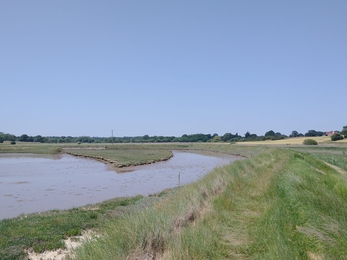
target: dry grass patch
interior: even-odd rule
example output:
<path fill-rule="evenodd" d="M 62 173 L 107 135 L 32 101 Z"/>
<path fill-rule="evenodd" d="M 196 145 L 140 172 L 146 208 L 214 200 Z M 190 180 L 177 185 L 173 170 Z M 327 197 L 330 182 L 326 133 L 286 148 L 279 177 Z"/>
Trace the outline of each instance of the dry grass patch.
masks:
<path fill-rule="evenodd" d="M 303 141 L 306 139 L 312 139 L 320 143 L 330 142 L 331 140 L 329 136 L 324 136 L 320 137 L 302 137 L 288 138 L 280 140 L 268 140 L 264 141 L 244 142 L 239 142 L 235 144 L 239 145 L 302 145 Z"/>

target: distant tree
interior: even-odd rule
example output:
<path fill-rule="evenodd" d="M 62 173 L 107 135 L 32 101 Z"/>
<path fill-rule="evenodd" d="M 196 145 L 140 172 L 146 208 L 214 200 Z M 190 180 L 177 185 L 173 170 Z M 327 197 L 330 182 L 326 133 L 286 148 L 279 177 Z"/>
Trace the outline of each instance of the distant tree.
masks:
<path fill-rule="evenodd" d="M 305 132 L 305 136 L 308 137 L 321 136 L 325 135 L 325 132 L 313 130 L 309 130 L 306 134 Z"/>
<path fill-rule="evenodd" d="M 298 137 L 299 135 L 299 133 L 295 130 L 293 130 L 291 134 L 290 133 L 289 137 Z"/>
<path fill-rule="evenodd" d="M 347 138 L 347 126 L 343 126 L 343 130 L 340 132 L 343 136 L 344 135 L 345 138 Z"/>
<path fill-rule="evenodd" d="M 250 137 L 251 136 L 250 132 L 247 131 L 245 134 L 245 137 L 246 139 Z"/>
<path fill-rule="evenodd" d="M 0 138 L 0 143 L 3 143 L 4 139 L 1 135 Z"/>
<path fill-rule="evenodd" d="M 222 141 L 226 142 L 231 140 L 232 138 L 232 134 L 230 133 L 226 133 L 221 137 Z"/>
<path fill-rule="evenodd" d="M 44 143 L 45 139 L 40 135 L 36 135 L 38 136 L 35 136 L 34 140 L 36 141 L 34 142 L 39 142 Z"/>
<path fill-rule="evenodd" d="M 336 134 L 331 135 L 331 139 L 332 141 L 336 141 L 344 139 L 343 135 L 339 133 L 334 133 Z"/>
<path fill-rule="evenodd" d="M 265 133 L 265 137 L 271 137 L 276 135 L 276 133 L 272 130 L 269 131 Z"/>
<path fill-rule="evenodd" d="M 220 138 L 217 134 L 217 136 L 214 136 L 212 140 L 212 142 L 222 142 L 221 136 Z"/>
<path fill-rule="evenodd" d="M 305 135 L 307 137 L 312 137 L 317 135 L 315 134 L 317 134 L 315 130 L 308 130 L 307 134 L 306 132 Z"/>
<path fill-rule="evenodd" d="M 325 132 L 321 131 L 317 131 L 317 136 L 324 136 L 325 134 Z"/>
<path fill-rule="evenodd" d="M 19 141 L 26 142 L 33 142 L 33 138 L 27 135 L 28 134 L 24 134 L 20 136 Z"/>
<path fill-rule="evenodd" d="M 16 140 L 16 136 L 11 134 L 6 133 L 8 134 L 6 134 L 2 132 L 0 132 L 0 137 L 5 141 L 14 141 Z"/>

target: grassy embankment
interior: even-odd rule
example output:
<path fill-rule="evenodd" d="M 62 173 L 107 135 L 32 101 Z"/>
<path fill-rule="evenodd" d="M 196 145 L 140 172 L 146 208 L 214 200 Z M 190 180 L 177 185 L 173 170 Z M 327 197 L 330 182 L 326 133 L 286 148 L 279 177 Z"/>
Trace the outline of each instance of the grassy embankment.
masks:
<path fill-rule="evenodd" d="M 107 223 L 102 232 L 102 236 L 78 249 L 78 259 L 248 259 L 343 259 L 347 257 L 347 195 L 346 172 L 336 170 L 310 155 L 296 151 L 273 149 L 247 160 L 242 160 L 214 171 L 200 181 L 173 191 L 165 196 L 153 206 L 131 214 L 125 214 Z"/>

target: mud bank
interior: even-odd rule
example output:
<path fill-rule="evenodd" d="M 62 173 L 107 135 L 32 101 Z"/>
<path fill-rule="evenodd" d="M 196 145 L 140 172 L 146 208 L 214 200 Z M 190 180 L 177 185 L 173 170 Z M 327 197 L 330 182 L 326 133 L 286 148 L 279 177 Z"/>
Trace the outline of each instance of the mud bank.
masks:
<path fill-rule="evenodd" d="M 112 167 L 119 168 L 130 167 L 144 165 L 149 165 L 154 163 L 166 161 L 170 159 L 174 156 L 172 151 L 170 151 L 170 156 L 165 158 L 162 158 L 154 160 L 150 160 L 146 162 L 132 163 L 125 164 L 121 164 L 118 162 L 114 160 L 108 159 L 101 156 L 85 155 L 76 154 L 65 149 L 64 148 L 64 153 L 74 156 L 84 158 L 96 160 L 100 162 L 102 162 L 112 166 Z"/>

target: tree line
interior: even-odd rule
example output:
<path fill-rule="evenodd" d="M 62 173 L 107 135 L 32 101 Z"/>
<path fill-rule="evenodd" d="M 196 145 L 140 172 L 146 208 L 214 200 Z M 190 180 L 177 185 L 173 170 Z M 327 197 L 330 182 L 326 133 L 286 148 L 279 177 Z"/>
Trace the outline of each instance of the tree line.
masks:
<path fill-rule="evenodd" d="M 248 130 L 243 136 L 237 133 L 235 134 L 228 132 L 223 135 L 213 134 L 185 134 L 180 137 L 170 136 L 152 136 L 146 135 L 142 136 L 108 137 L 99 137 L 81 136 L 77 137 L 67 136 L 48 136 L 44 137 L 40 135 L 32 136 L 25 134 L 18 136 L 11 134 L 0 132 L 0 144 L 4 141 L 9 141 L 13 142 L 17 141 L 26 142 L 55 143 L 159 143 L 182 142 L 242 142 L 253 141 L 276 140 L 297 137 L 309 137 L 322 136 L 326 135 L 326 132 L 313 130 L 309 130 L 304 134 L 300 133 L 295 130 L 293 130 L 289 136 L 283 134 L 269 129 L 264 135 L 251 134 Z M 342 131 L 338 132 L 339 138 L 347 135 L 347 126 L 344 126 Z"/>

